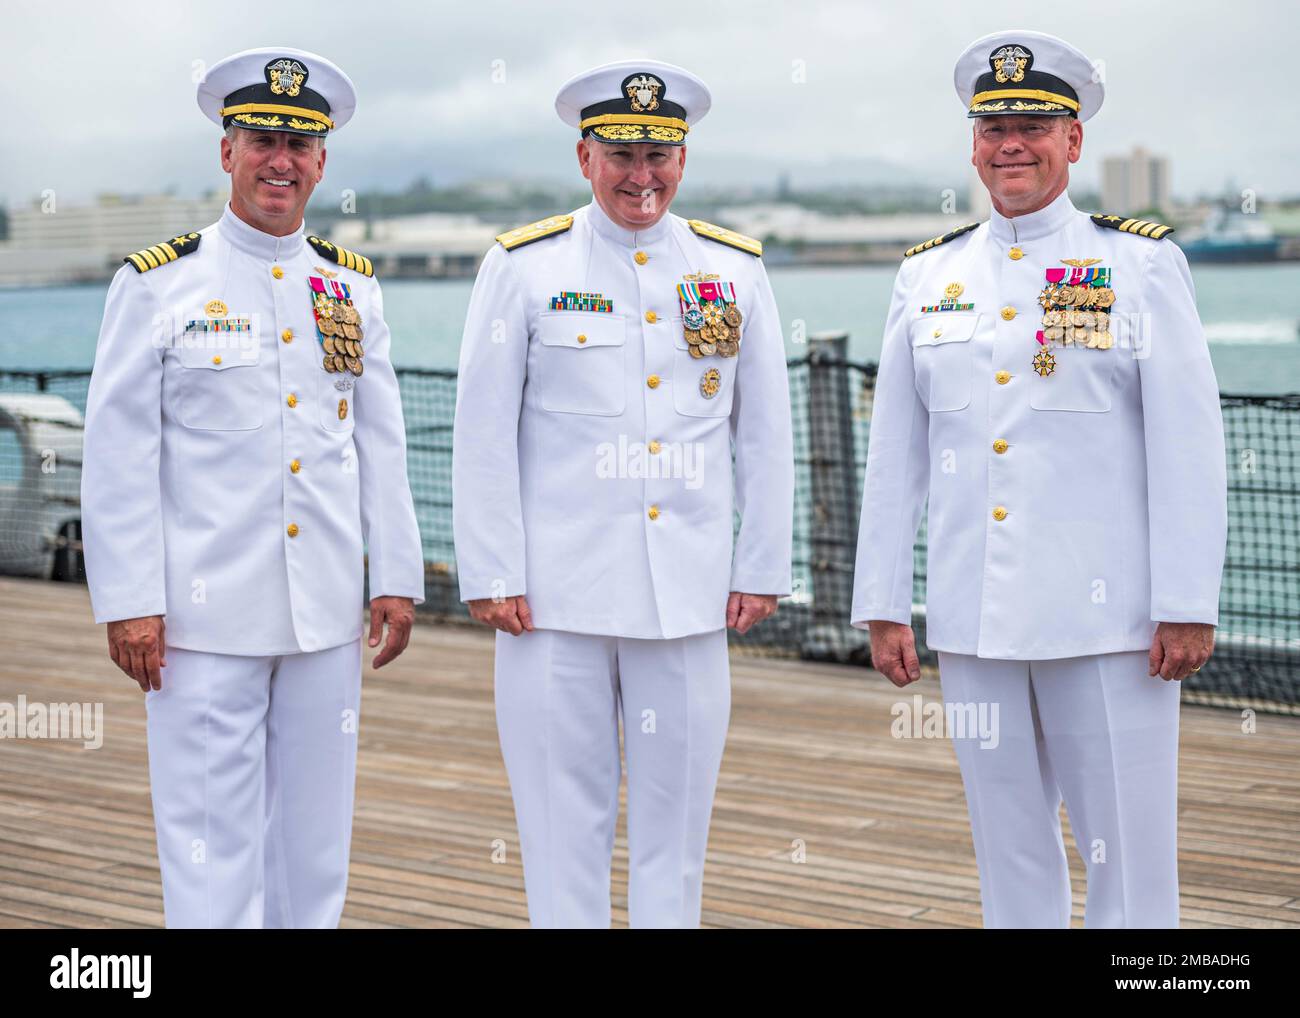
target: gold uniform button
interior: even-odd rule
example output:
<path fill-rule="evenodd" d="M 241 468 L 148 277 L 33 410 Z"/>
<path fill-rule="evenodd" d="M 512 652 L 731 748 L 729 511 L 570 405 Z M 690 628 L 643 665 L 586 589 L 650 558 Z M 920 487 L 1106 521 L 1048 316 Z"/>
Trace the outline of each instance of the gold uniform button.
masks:
<path fill-rule="evenodd" d="M 1004 439 L 997 439 L 993 444 L 993 448 L 996 453 L 1001 454 L 1005 453 L 1009 447 L 1009 445 Z"/>
<path fill-rule="evenodd" d="M 290 464 L 290 469 L 292 473 L 296 474 L 300 471 L 301 465 L 300 460 L 294 459 Z"/>
<path fill-rule="evenodd" d="M 1003 385 L 1007 384 L 1012 377 L 1010 373 L 1006 371 L 998 371 L 995 375 L 995 379 L 998 384 Z"/>
<path fill-rule="evenodd" d="M 1012 247 L 1008 253 L 1010 260 L 1020 260 L 1023 256 L 1023 251 L 1018 247 Z"/>
<path fill-rule="evenodd" d="M 587 336 L 584 334 L 578 334 L 576 338 L 579 344 L 585 344 L 587 341 Z"/>
<path fill-rule="evenodd" d="M 279 279 L 283 278 L 284 272 L 279 266 L 275 266 L 272 270 L 272 274 L 275 279 Z"/>
<path fill-rule="evenodd" d="M 1010 321 L 1016 317 L 1017 313 L 1016 308 L 1008 306 L 1001 309 L 1001 316 L 1003 320 Z"/>
<path fill-rule="evenodd" d="M 292 341 L 293 337 L 293 333 L 292 329 L 286 328 L 282 333 L 281 337 L 283 342 L 288 343 Z"/>
<path fill-rule="evenodd" d="M 215 365 L 219 365 L 222 363 L 222 359 L 220 355 L 214 355 L 211 362 Z"/>
<path fill-rule="evenodd" d="M 648 517 L 652 520 L 656 520 L 660 514 L 660 510 L 658 506 L 652 505 L 648 511 Z"/>
<path fill-rule="evenodd" d="M 647 311 L 645 314 L 645 318 L 646 322 L 653 324 L 657 322 L 657 314 L 653 311 Z"/>
<path fill-rule="evenodd" d="M 661 450 L 661 443 L 657 440 L 652 440 L 648 446 L 650 454 L 658 454 Z"/>
<path fill-rule="evenodd" d="M 290 523 L 287 528 L 287 533 L 290 538 L 296 537 L 299 532 L 298 524 L 294 523 Z"/>
<path fill-rule="evenodd" d="M 643 251 L 637 251 L 634 256 L 635 262 L 639 265 L 645 265 L 649 259 L 648 255 Z"/>
<path fill-rule="evenodd" d="M 296 407 L 298 401 L 296 395 L 291 393 L 287 396 L 286 401 L 287 405 L 291 408 Z"/>
<path fill-rule="evenodd" d="M 648 377 L 647 382 L 648 388 L 655 389 L 660 385 L 660 379 L 658 375 L 653 374 Z"/>
<path fill-rule="evenodd" d="M 942 329 L 935 329 L 933 333 L 933 337 L 936 338 L 940 337 L 942 333 Z"/>
<path fill-rule="evenodd" d="M 994 509 L 992 514 L 994 519 L 998 521 L 1004 520 L 1008 514 L 1006 508 L 999 506 Z"/>

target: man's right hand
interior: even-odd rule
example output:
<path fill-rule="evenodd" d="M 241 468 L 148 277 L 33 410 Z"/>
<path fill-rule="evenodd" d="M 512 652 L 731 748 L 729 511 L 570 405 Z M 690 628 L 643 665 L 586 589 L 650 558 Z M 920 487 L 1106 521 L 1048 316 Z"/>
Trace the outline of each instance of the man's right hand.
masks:
<path fill-rule="evenodd" d="M 469 612 L 472 618 L 494 628 L 517 636 L 526 630 L 533 631 L 531 613 L 524 595 L 501 598 L 485 598 L 468 601 Z"/>
<path fill-rule="evenodd" d="M 106 627 L 110 655 L 115 664 L 139 684 L 142 692 L 162 689 L 161 667 L 166 666 L 164 624 L 163 616 L 149 616 L 109 622 Z"/>
<path fill-rule="evenodd" d="M 883 620 L 870 620 L 869 625 L 872 665 L 898 687 L 902 687 L 921 678 L 913 631 L 909 625 Z"/>

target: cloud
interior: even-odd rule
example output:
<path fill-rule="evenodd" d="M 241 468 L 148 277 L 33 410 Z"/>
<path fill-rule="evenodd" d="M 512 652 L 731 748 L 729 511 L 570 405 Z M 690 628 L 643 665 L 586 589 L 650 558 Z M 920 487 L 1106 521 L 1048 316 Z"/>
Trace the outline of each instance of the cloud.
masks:
<path fill-rule="evenodd" d="M 714 110 L 692 135 L 691 177 L 711 183 L 773 181 L 783 172 L 823 179 L 842 164 L 846 184 L 864 167 L 893 166 L 899 183 L 967 181 L 970 130 L 952 89 L 951 66 L 971 38 L 1023 21 L 1021 2 L 937 0 L 918 8 L 885 3 L 663 0 L 651 5 L 533 4 L 487 0 L 472 3 L 317 0 L 310 8 L 249 2 L 100 4 L 59 0 L 10 14 L 4 78 L 11 105 L 29 112 L 0 135 L 0 200 L 19 203 L 53 186 L 66 202 L 105 191 L 198 193 L 221 182 L 214 129 L 196 110 L 193 79 L 203 66 L 245 47 L 286 44 L 326 54 L 349 72 L 361 92 L 357 117 L 331 144 L 330 174 L 345 176 L 350 186 L 401 188 L 420 175 L 444 183 L 484 176 L 573 176 L 573 135 L 553 114 L 554 91 L 570 75 L 596 63 L 641 55 L 691 66 L 714 90 Z M 1067 37 L 1107 69 L 1107 106 L 1089 123 L 1077 181 L 1095 184 L 1100 157 L 1140 145 L 1171 158 L 1175 194 L 1218 190 L 1227 180 L 1269 196 L 1295 191 L 1300 138 L 1276 128 L 1286 117 L 1291 41 L 1300 25 L 1296 7 L 1285 2 L 1223 4 L 1193 0 L 1175 7 L 1098 0 L 1084 9 L 1041 8 L 1030 27 Z"/>

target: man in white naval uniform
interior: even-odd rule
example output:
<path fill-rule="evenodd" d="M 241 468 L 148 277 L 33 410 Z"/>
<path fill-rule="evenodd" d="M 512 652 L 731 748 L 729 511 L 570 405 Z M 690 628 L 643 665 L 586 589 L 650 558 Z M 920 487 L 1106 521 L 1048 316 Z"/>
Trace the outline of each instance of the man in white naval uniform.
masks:
<path fill-rule="evenodd" d="M 1066 192 L 1069 164 L 1079 159 L 1084 121 L 1100 107 L 1104 92 L 1086 56 L 1060 40 L 1034 32 L 1008 30 L 975 41 L 956 65 L 956 88 L 974 121 L 973 162 L 992 198 L 992 218 L 912 248 L 898 273 L 886 326 L 872 422 L 855 574 L 853 625 L 870 629 L 874 665 L 900 687 L 920 676 L 911 632 L 912 544 L 928 496 L 927 642 L 936 652 L 948 713 L 997 708 L 997 739 L 955 738 L 972 825 L 985 922 L 989 927 L 1068 927 L 1072 899 L 1058 813 L 1062 796 L 1088 873 L 1086 924 L 1091 927 L 1173 927 L 1178 921 L 1176 830 L 1178 682 L 1211 655 L 1226 534 L 1225 452 L 1217 388 L 1185 258 L 1162 224 L 1076 211 Z"/>
<path fill-rule="evenodd" d="M 684 165 L 686 132 L 709 108 L 709 92 L 695 76 L 668 64 L 641 61 L 608 65 L 577 76 L 562 88 L 555 103 L 563 121 L 582 132 L 576 151 L 595 200 L 577 211 L 503 234 L 482 264 L 469 309 L 461 355 L 453 460 L 455 537 L 461 594 L 475 618 L 497 627 L 495 686 L 499 734 L 516 808 L 530 917 L 535 927 L 604 927 L 610 924 L 610 864 L 618 805 L 620 704 L 628 769 L 629 915 L 633 927 L 697 927 L 712 800 L 729 720 L 730 696 L 726 628 L 745 632 L 789 593 L 794 463 L 784 346 L 775 303 L 754 239 L 668 213 Z M 734 513 L 742 518 L 733 553 Z"/>
<path fill-rule="evenodd" d="M 363 540 L 369 554 L 372 647 L 389 628 L 376 668 L 403 651 L 423 588 L 422 551 L 406 476 L 404 426 L 380 292 L 368 260 L 303 234 L 303 209 L 325 166 L 324 135 L 349 120 L 356 104 L 352 84 L 336 66 L 313 54 L 280 48 L 249 51 L 215 64 L 199 87 L 199 105 L 227 133 L 221 144 L 222 166 L 231 175 L 231 199 L 219 223 L 127 256 L 109 291 L 87 403 L 82 496 L 87 569 L 96 622 L 107 623 L 110 655 L 146 692 L 150 773 L 167 924 L 171 927 L 336 927 L 346 892 L 353 802 L 363 620 Z"/>

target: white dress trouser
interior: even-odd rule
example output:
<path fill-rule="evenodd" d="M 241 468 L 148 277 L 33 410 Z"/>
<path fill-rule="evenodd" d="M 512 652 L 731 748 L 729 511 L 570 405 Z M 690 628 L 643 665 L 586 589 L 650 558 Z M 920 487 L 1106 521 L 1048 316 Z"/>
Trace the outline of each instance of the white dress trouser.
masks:
<path fill-rule="evenodd" d="M 1148 653 L 1140 651 L 1041 661 L 1003 661 L 939 652 L 939 665 L 944 703 L 998 704 L 997 748 L 981 748 L 979 737 L 953 738 L 970 814 L 986 928 L 1063 928 L 1069 925 L 1071 900 L 1068 870 L 1058 811 L 1063 797 L 1074 837 L 1087 869 L 1086 927 L 1095 928 L 1175 928 L 1179 913 L 1176 841 L 1177 811 L 1177 753 L 1180 683 L 1147 676 Z"/>
<path fill-rule="evenodd" d="M 534 927 L 597 928 L 611 925 L 610 872 L 620 786 L 619 715 L 623 720 L 628 782 L 629 918 L 632 927 L 690 927 L 699 926 L 703 873 L 712 803 L 729 720 L 730 685 L 726 630 L 675 639 L 632 639 L 537 629 L 517 637 L 498 632 L 496 644 L 495 694 L 499 736 L 513 796 L 521 846 L 530 919 Z"/>
<path fill-rule="evenodd" d="M 173 928 L 327 928 L 337 926 L 346 894 L 355 780 L 356 736 L 360 699 L 360 639 L 325 651 L 271 657 L 221 655 L 168 647 L 162 689 L 146 694 L 149 765 L 167 926 Z"/>

